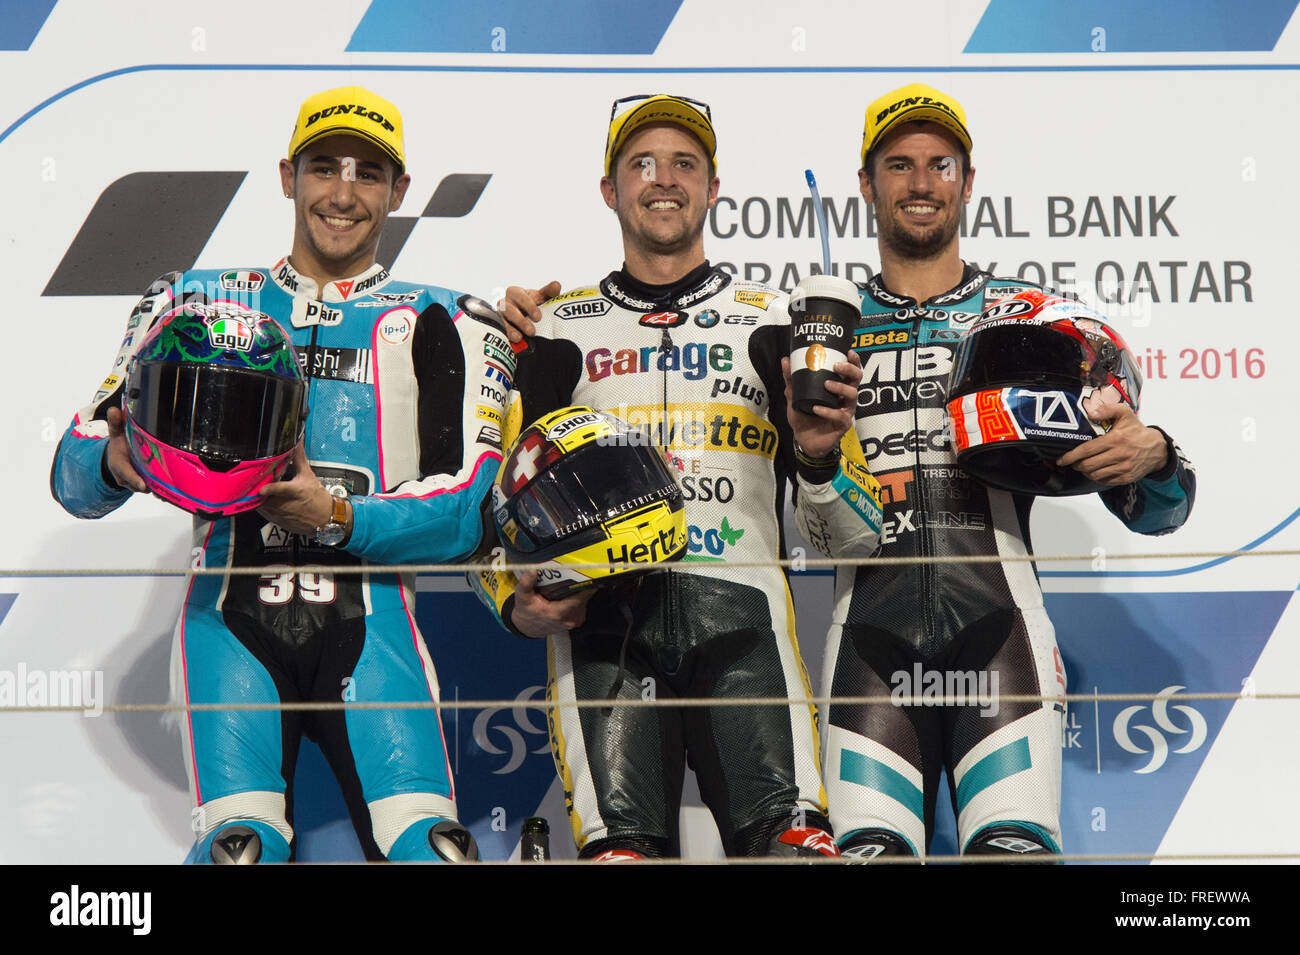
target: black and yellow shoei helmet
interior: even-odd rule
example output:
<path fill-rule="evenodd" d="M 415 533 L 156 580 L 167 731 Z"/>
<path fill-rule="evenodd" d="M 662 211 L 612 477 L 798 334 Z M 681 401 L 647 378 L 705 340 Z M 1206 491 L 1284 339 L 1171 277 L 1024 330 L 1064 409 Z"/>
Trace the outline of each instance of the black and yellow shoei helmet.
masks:
<path fill-rule="evenodd" d="M 680 558 L 688 546 L 681 488 L 662 452 L 646 433 L 630 428 L 616 416 L 581 405 L 553 411 L 522 430 L 505 454 L 493 491 L 494 519 L 506 555 L 512 563 L 544 563 L 550 565 L 539 572 L 538 590 L 552 599 L 578 588 L 652 568 L 648 566 Z M 595 568 L 575 569 L 574 564 L 603 564 Z"/>

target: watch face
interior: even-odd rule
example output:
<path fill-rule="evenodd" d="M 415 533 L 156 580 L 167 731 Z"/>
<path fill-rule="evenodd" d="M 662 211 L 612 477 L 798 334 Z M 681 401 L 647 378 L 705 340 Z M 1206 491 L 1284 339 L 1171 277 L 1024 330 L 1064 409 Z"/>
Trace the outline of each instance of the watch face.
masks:
<path fill-rule="evenodd" d="M 345 535 L 346 529 L 344 525 L 337 523 L 331 522 L 318 529 L 316 533 L 315 539 L 317 543 L 327 546 L 336 546 L 342 541 Z"/>

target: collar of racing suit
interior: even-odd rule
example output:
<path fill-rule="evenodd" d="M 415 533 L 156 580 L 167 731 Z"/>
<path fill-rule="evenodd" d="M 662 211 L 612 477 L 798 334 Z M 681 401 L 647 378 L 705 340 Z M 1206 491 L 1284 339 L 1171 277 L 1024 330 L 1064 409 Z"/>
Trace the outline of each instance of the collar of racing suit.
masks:
<path fill-rule="evenodd" d="M 962 301 L 968 298 L 981 288 L 993 276 L 970 263 L 963 262 L 964 267 L 962 276 L 956 286 L 947 291 L 932 297 L 922 304 L 926 307 L 937 307 Z M 893 293 L 885 287 L 878 271 L 862 286 L 878 303 L 899 308 L 913 308 L 919 306 L 914 298 Z"/>
<path fill-rule="evenodd" d="M 616 270 L 600 281 L 600 289 L 607 296 L 635 311 L 653 311 L 669 307 L 682 310 L 721 291 L 731 280 L 730 274 L 719 268 L 713 268 L 707 260 L 675 282 L 663 285 L 650 285 L 636 278 L 624 269 Z"/>
<path fill-rule="evenodd" d="M 315 280 L 302 274 L 292 267 L 286 255 L 278 261 L 270 270 L 273 281 L 283 289 L 291 294 L 304 296 L 327 303 L 341 303 L 349 301 L 350 296 L 357 296 L 364 292 L 376 290 L 390 279 L 388 271 L 379 263 L 375 263 L 361 273 L 348 278 L 327 282 L 322 290 Z"/>

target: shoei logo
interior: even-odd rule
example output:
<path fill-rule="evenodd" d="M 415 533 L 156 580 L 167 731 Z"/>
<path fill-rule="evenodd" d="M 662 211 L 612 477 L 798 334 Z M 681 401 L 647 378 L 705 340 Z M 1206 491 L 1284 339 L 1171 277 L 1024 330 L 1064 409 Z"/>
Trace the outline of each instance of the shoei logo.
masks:
<path fill-rule="evenodd" d="M 231 317 L 223 317 L 213 321 L 208 325 L 209 338 L 214 347 L 246 352 L 251 350 L 253 337 L 252 330 L 248 324 L 239 319 Z"/>
<path fill-rule="evenodd" d="M 546 438 L 551 441 L 556 441 L 574 430 L 587 425 L 597 424 L 603 420 L 602 416 L 594 413 L 583 413 L 565 418 L 547 430 Z"/>
<path fill-rule="evenodd" d="M 523 705 L 515 707 L 486 709 L 475 718 L 472 731 L 474 742 L 484 751 L 495 756 L 509 755 L 504 763 L 491 771 L 498 775 L 510 774 L 520 768 L 529 754 L 550 753 L 550 746 L 546 728 L 534 725 L 528 717 L 533 710 Z M 539 685 L 525 688 L 514 699 L 521 704 L 533 701 L 545 688 Z M 512 713 L 514 725 L 493 725 L 493 721 L 503 712 Z M 542 737 L 541 745 L 531 750 L 525 735 Z M 504 740 L 507 748 L 503 748 L 492 741 L 493 734 Z"/>
<path fill-rule="evenodd" d="M 567 302 L 555 308 L 554 314 L 561 319 L 568 319 L 600 316 L 606 314 L 612 307 L 612 303 L 604 299 L 599 300 Z"/>
<path fill-rule="evenodd" d="M 1130 726 L 1130 722 L 1136 714 L 1143 710 L 1145 706 L 1133 706 L 1123 709 L 1116 717 L 1113 724 L 1113 735 L 1119 746 L 1127 752 L 1140 755 L 1150 752 L 1151 758 L 1147 765 L 1133 772 L 1137 774 L 1150 774 L 1162 767 L 1168 757 L 1169 749 L 1164 733 L 1179 735 L 1191 732 L 1186 744 L 1172 751 L 1177 754 L 1191 753 L 1200 748 L 1207 738 L 1207 725 L 1204 717 L 1191 706 L 1179 705 L 1173 706 L 1190 724 L 1190 730 L 1175 725 L 1168 713 L 1169 699 L 1157 699 L 1151 704 L 1152 718 L 1160 730 L 1140 724 Z M 1145 736 L 1150 743 L 1150 749 L 1143 748 L 1132 740 L 1131 730 Z M 1180 685 L 1173 685 L 1160 691 L 1160 695 L 1173 694 L 1186 688 Z"/>

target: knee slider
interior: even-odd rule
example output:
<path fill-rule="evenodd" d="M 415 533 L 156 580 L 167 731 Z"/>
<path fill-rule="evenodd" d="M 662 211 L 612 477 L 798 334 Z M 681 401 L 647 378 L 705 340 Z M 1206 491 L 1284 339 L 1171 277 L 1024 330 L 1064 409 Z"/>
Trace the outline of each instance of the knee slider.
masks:
<path fill-rule="evenodd" d="M 430 819 L 426 818 L 410 825 L 395 842 L 388 853 L 388 859 L 395 862 L 406 861 L 418 861 L 460 863 L 479 861 L 479 854 L 477 844 L 469 830 L 456 821 L 444 819 Z"/>
<path fill-rule="evenodd" d="M 897 857 L 914 857 L 916 853 L 905 839 L 893 831 L 880 828 L 870 828 L 855 831 L 840 842 L 840 853 L 847 861 L 863 863 L 882 856 Z"/>
<path fill-rule="evenodd" d="M 248 865 L 262 863 L 288 863 L 291 848 L 275 828 L 257 820 L 234 820 L 219 827 L 195 845 L 186 861 L 201 864 L 234 865 Z"/>
<path fill-rule="evenodd" d="M 1057 850 L 1048 844 L 1044 838 L 1030 828 L 1014 824 L 1003 824 L 988 827 L 978 833 L 967 845 L 964 854 L 975 855 L 1003 855 L 1030 856 L 1057 855 Z"/>

